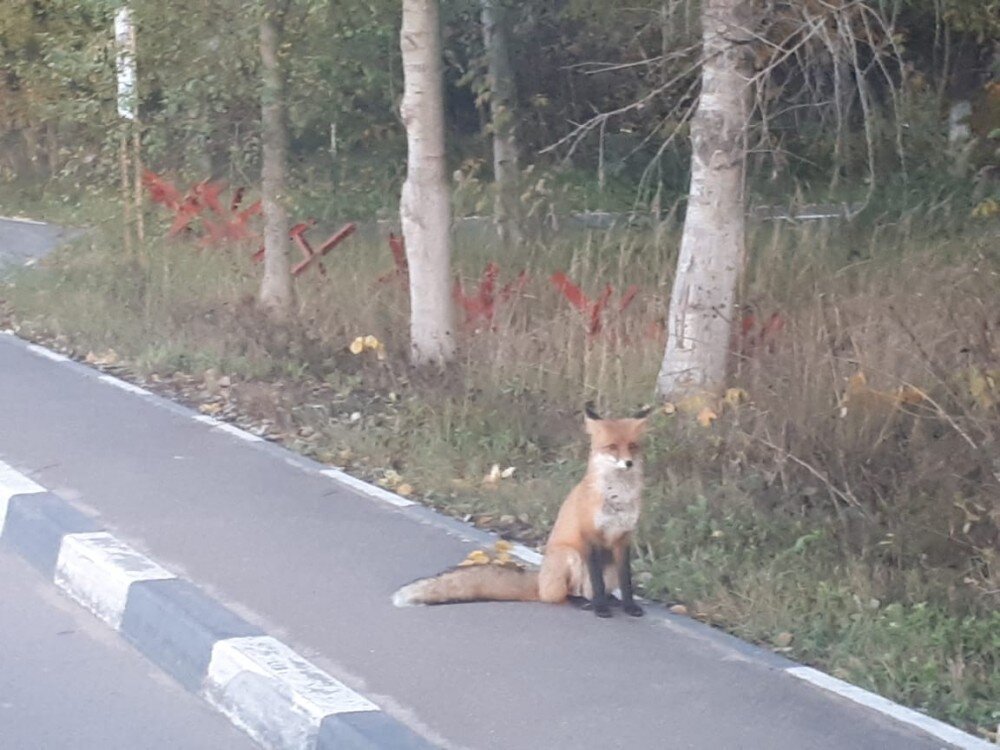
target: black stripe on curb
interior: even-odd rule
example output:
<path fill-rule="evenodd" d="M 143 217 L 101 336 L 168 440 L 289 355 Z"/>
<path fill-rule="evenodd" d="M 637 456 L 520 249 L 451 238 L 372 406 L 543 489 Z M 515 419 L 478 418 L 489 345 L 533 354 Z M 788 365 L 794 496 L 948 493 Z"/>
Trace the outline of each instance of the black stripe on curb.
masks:
<path fill-rule="evenodd" d="M 321 724 L 317 739 L 316 750 L 377 750 L 381 748 L 389 748 L 393 750 L 426 750 L 429 746 L 427 742 L 404 725 L 379 712 L 356 712 L 330 715 L 324 718 Z"/>
<path fill-rule="evenodd" d="M 190 691 L 199 692 L 210 662 L 213 644 L 231 637 L 265 635 L 262 631 L 206 595 L 190 582 L 179 579 L 134 582 L 130 587 L 120 631 L 135 647 Z"/>
<path fill-rule="evenodd" d="M 16 495 L 10 498 L 3 530 L 3 542 L 22 556 L 49 578 L 54 574 L 63 536 L 73 533 L 94 532 L 102 530 L 94 521 L 50 492 Z"/>

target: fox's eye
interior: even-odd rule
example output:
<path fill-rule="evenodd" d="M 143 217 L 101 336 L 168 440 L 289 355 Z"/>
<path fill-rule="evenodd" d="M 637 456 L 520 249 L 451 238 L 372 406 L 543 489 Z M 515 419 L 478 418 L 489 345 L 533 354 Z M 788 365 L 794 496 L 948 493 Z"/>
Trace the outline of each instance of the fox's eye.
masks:
<path fill-rule="evenodd" d="M 606 450 L 614 452 L 617 452 L 619 447 L 617 444 L 611 444 L 607 446 L 606 445 Z"/>
<path fill-rule="evenodd" d="M 635 452 L 639 449 L 639 445 L 636 443 L 631 443 L 627 446 L 631 452 Z"/>

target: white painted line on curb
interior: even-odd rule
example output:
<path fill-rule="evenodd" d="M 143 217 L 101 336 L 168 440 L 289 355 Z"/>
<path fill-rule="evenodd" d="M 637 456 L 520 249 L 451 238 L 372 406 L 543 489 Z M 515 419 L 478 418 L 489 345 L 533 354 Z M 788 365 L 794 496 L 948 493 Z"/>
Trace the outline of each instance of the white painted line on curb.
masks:
<path fill-rule="evenodd" d="M 172 579 L 176 576 L 106 532 L 89 532 L 65 535 L 62 540 L 57 560 L 54 582 L 75 600 L 117 630 L 120 626 L 131 583 L 139 581 Z"/>
<path fill-rule="evenodd" d="M 995 750 L 996 746 L 973 736 L 948 724 L 898 704 L 886 698 L 809 667 L 799 666 L 784 670 L 795 677 L 891 717 L 897 721 L 916 727 L 933 736 L 963 750 Z"/>
<path fill-rule="evenodd" d="M 207 424 L 216 429 L 248 442 L 262 442 L 263 438 L 253 434 L 226 422 L 204 414 L 195 414 L 192 418 L 196 421 Z"/>
<path fill-rule="evenodd" d="M 0 536 L 2 536 L 10 498 L 16 495 L 43 493 L 45 489 L 5 463 L 0 460 Z"/>
<path fill-rule="evenodd" d="M 26 345 L 28 349 L 37 355 L 51 360 L 57 362 L 67 362 L 70 358 L 66 356 L 42 346 L 33 343 Z"/>
<path fill-rule="evenodd" d="M 129 382 L 107 374 L 101 374 L 98 379 L 120 389 L 134 394 L 146 396 L 153 395 L 149 391 L 139 386 L 133 384 Z"/>
<path fill-rule="evenodd" d="M 304 746 L 314 738 L 324 717 L 333 714 L 380 710 L 378 706 L 333 678 L 281 642 L 270 636 L 246 636 L 214 642 L 202 692 L 207 701 L 256 739 L 263 733 L 256 727 L 283 713 L 292 713 L 306 720 L 307 728 L 296 736 L 282 736 L 286 745 Z M 253 675 L 276 688 L 271 696 L 254 686 Z M 295 732 L 293 723 L 284 722 L 288 729 Z"/>
<path fill-rule="evenodd" d="M 340 470 L 332 469 L 322 469 L 320 473 L 350 487 L 363 494 L 399 507 L 405 507 L 416 505 L 415 501 L 409 500 L 399 495 L 370 484 L 354 477 Z"/>

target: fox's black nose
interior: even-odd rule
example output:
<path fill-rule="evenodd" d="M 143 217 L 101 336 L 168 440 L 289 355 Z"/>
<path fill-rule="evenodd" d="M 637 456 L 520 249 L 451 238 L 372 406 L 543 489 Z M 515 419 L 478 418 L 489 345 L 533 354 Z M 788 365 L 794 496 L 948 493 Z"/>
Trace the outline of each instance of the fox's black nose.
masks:
<path fill-rule="evenodd" d="M 625 461 L 625 468 L 632 468 L 634 462 L 630 459 Z"/>

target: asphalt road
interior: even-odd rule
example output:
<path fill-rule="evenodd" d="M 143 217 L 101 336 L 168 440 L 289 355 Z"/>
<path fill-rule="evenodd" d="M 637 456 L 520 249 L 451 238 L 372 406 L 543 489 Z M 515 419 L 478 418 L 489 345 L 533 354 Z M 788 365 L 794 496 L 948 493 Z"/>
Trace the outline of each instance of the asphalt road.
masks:
<path fill-rule="evenodd" d="M 0 218 L 0 273 L 7 266 L 19 266 L 30 265 L 52 250 L 55 246 L 77 234 L 79 230 L 66 229 L 49 224 L 42 224 L 29 220 Z"/>
<path fill-rule="evenodd" d="M 0 747 L 9 750 L 247 750 L 258 746 L 197 698 L 176 685 L 93 616 L 64 597 L 21 558 L 0 551 Z"/>
<path fill-rule="evenodd" d="M 389 597 L 400 584 L 455 564 L 473 548 L 422 511 L 384 506 L 292 461 L 266 444 L 248 443 L 67 366 L 35 355 L 11 337 L 0 336 L 0 458 L 56 493 L 95 512 L 120 537 L 209 592 L 405 722 L 445 746 L 483 749 L 686 748 L 930 750 L 946 746 L 914 728 L 790 677 L 784 661 L 682 618 L 657 616 L 603 620 L 568 607 L 495 603 L 426 608 L 394 609 Z"/>

